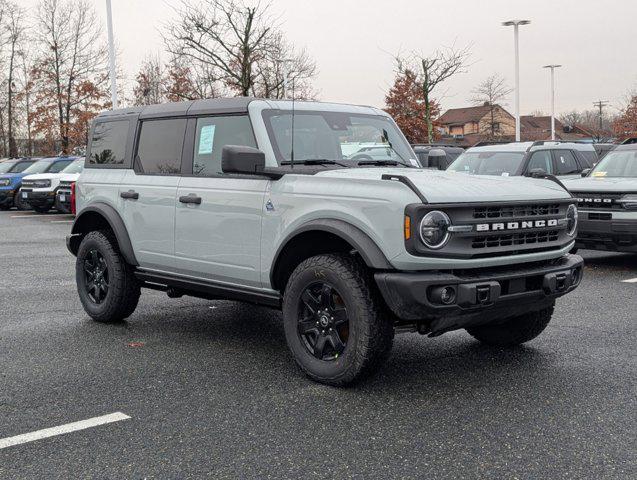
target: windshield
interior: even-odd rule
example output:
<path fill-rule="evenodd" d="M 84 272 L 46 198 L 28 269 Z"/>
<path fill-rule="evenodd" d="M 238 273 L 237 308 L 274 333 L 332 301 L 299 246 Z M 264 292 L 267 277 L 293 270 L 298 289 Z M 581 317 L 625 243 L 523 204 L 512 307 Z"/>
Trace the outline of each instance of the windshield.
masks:
<path fill-rule="evenodd" d="M 53 162 L 50 160 L 41 160 L 34 163 L 29 167 L 22 172 L 28 174 L 36 174 L 46 172 L 49 168 Z"/>
<path fill-rule="evenodd" d="M 74 161 L 65 168 L 63 169 L 61 173 L 70 174 L 81 173 L 84 167 L 85 159 L 83 158 Z"/>
<path fill-rule="evenodd" d="M 524 152 L 463 152 L 448 168 L 448 170 L 479 175 L 492 175 L 503 176 L 516 175 L 522 164 L 524 157 Z"/>
<path fill-rule="evenodd" d="M 415 167 L 420 167 L 414 153 L 402 134 L 390 118 L 380 115 L 363 115 L 340 112 L 296 111 L 294 117 L 294 160 L 301 162 L 305 160 L 329 160 L 356 167 L 360 161 L 367 165 L 375 163 L 393 162 L 402 163 Z M 290 162 L 292 145 L 292 118 L 291 111 L 273 110 L 264 110 L 263 117 L 278 163 Z"/>
<path fill-rule="evenodd" d="M 608 153 L 591 172 L 591 177 L 624 177 L 637 178 L 637 150 L 631 150 L 615 150 Z"/>
<path fill-rule="evenodd" d="M 16 165 L 17 161 L 2 161 L 4 162 L 0 162 L 0 173 L 7 173 L 11 171 L 14 165 Z"/>

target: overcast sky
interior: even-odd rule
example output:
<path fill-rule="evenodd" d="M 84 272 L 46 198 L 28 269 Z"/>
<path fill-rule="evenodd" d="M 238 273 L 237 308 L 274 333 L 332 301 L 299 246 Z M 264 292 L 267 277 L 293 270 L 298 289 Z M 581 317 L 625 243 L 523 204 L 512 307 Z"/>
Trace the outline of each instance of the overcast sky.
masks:
<path fill-rule="evenodd" d="M 550 93 L 549 72 L 540 67 L 550 63 L 564 64 L 556 76 L 556 111 L 562 112 L 574 109 L 589 109 L 596 100 L 609 100 L 612 110 L 621 106 L 628 91 L 637 86 L 637 52 L 635 48 L 635 19 L 637 15 L 637 2 L 632 0 L 458 0 L 451 2 L 424 0 L 272 0 L 272 12 L 280 16 L 281 28 L 295 45 L 306 48 L 316 61 L 319 69 L 315 84 L 321 100 L 383 106 L 385 94 L 393 79 L 393 53 L 415 51 L 427 54 L 442 45 L 472 45 L 472 63 L 467 72 L 449 81 L 438 94 L 447 93 L 441 102 L 444 109 L 466 105 L 472 88 L 486 77 L 496 72 L 504 76 L 512 87 L 514 78 L 513 28 L 501 26 L 501 21 L 516 18 L 530 19 L 533 23 L 520 28 L 521 86 L 521 114 L 539 110 L 550 112 Z M 115 37 L 121 53 L 121 61 L 129 79 L 133 78 L 141 60 L 150 53 L 162 53 L 161 24 L 175 14 L 171 6 L 178 5 L 179 0 L 112 0 Z M 105 0 L 92 0 L 100 17 L 105 18 Z M 21 4 L 35 6 L 38 0 L 17 0 Z M 507 107 L 513 111 L 512 95 Z"/>

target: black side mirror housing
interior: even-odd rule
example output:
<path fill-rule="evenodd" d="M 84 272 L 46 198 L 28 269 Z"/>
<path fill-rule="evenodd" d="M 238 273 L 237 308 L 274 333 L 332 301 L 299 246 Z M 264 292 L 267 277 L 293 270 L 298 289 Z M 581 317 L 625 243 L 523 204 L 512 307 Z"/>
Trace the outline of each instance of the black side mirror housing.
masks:
<path fill-rule="evenodd" d="M 527 173 L 526 176 L 531 177 L 539 177 L 537 178 L 543 177 L 547 175 L 547 173 L 544 169 L 540 168 L 534 168 Z"/>
<path fill-rule="evenodd" d="M 590 168 L 585 168 L 587 169 L 582 170 L 581 175 L 581 177 L 587 177 L 591 170 Z"/>
<path fill-rule="evenodd" d="M 428 166 L 431 167 L 436 168 L 440 170 L 445 170 L 447 166 L 447 157 L 446 153 L 443 149 L 437 148 L 431 148 L 428 153 Z"/>
<path fill-rule="evenodd" d="M 228 145 L 223 147 L 222 152 L 222 171 L 225 173 L 251 174 L 256 175 L 262 174 L 265 168 L 265 154 L 261 151 L 253 147 L 233 145 Z"/>

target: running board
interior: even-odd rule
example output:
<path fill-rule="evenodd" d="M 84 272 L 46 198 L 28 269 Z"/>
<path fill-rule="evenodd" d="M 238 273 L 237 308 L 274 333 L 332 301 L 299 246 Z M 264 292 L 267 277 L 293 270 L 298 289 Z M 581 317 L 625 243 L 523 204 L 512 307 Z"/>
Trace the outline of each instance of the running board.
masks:
<path fill-rule="evenodd" d="M 171 291 L 171 296 L 179 296 L 184 295 L 213 300 L 235 300 L 277 308 L 281 308 L 282 299 L 279 293 L 270 293 L 225 285 L 214 282 L 203 280 L 198 280 L 181 277 L 173 276 L 169 274 L 150 272 L 138 270 L 134 273 L 138 279 L 143 282 L 142 287 L 152 289 L 164 291 Z"/>

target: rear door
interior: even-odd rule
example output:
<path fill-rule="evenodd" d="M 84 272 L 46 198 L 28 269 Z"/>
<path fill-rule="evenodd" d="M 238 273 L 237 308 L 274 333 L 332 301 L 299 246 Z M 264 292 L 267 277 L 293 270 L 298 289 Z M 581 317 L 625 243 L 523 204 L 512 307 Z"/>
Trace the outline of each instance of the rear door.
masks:
<path fill-rule="evenodd" d="M 259 265 L 260 261 L 261 226 L 265 192 L 270 181 L 259 176 L 224 174 L 221 170 L 221 150 L 226 145 L 240 145 L 257 147 L 249 118 L 245 115 L 219 116 L 194 118 L 190 120 L 185 151 L 187 155 L 186 166 L 177 191 L 175 237 L 175 255 L 179 273 L 198 277 L 221 283 L 260 287 Z"/>
<path fill-rule="evenodd" d="M 134 168 L 127 171 L 119 187 L 120 203 L 120 211 L 129 233 L 136 258 L 142 267 L 161 270 L 174 270 L 175 199 L 180 176 L 183 144 L 187 120 L 183 118 L 142 120 L 138 125 L 137 138 L 134 154 Z"/>

